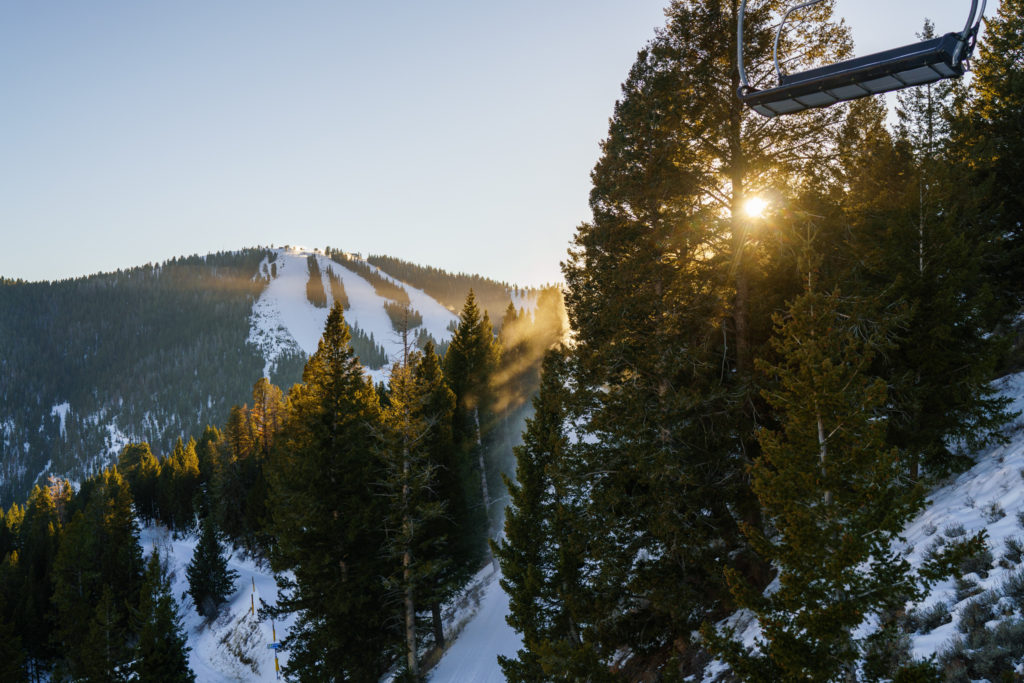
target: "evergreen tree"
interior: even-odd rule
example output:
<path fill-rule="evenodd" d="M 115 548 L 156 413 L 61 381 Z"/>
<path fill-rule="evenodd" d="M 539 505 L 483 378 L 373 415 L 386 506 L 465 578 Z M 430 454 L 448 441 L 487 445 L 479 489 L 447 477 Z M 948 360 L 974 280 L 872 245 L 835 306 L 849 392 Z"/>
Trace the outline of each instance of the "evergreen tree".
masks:
<path fill-rule="evenodd" d="M 386 588 L 380 578 L 390 573 L 381 521 L 385 516 L 380 497 L 368 494 L 384 479 L 376 452 L 381 414 L 373 384 L 365 377 L 349 345 L 350 334 L 339 305 L 330 311 L 321 342 L 303 371 L 303 382 L 289 391 L 289 414 L 280 433 L 269 473 L 273 529 L 277 542 L 271 550 L 271 561 L 280 588 L 276 613 L 297 613 L 295 623 L 284 642 L 289 651 L 287 674 L 305 680 L 343 679 L 374 680 L 388 668 L 395 646 L 402 641 L 382 604 L 386 602 Z"/>
<path fill-rule="evenodd" d="M 186 445 L 179 437 L 170 456 L 164 458 L 161 462 L 157 491 L 161 519 L 172 529 L 182 530 L 191 528 L 194 523 L 194 510 L 196 497 L 199 492 L 200 480 L 199 460 L 196 452 L 194 439 L 190 439 Z"/>
<path fill-rule="evenodd" d="M 732 608 L 722 567 L 736 563 L 754 583 L 767 583 L 768 569 L 751 554 L 737 522 L 759 523 L 759 511 L 745 477 L 745 467 L 759 456 L 755 429 L 766 416 L 753 368 L 770 332 L 769 314 L 783 303 L 785 293 L 766 286 L 777 240 L 758 233 L 743 209 L 751 194 L 776 188 L 782 194 L 827 175 L 842 109 L 835 108 L 767 121 L 746 110 L 735 96 L 739 81 L 735 47 L 737 3 L 674 1 L 667 10 L 668 25 L 639 53 L 625 83 L 592 177 L 592 220 L 579 228 L 563 271 L 567 282 L 566 304 L 574 334 L 574 413 L 581 415 L 579 457 L 594 474 L 589 503 L 576 525 L 593 531 L 587 554 L 592 558 L 597 656 L 608 661 L 620 646 L 633 652 L 631 676 L 653 675 L 658 670 L 682 672 L 698 644 L 693 634 L 701 621 Z M 780 48 L 795 69 L 849 54 L 844 26 L 831 22 L 832 2 L 805 9 L 809 23 L 795 23 Z M 774 23 L 784 2 L 748 2 L 745 49 L 751 84 L 761 87 L 769 82 Z"/>
<path fill-rule="evenodd" d="M 129 485 L 138 514 L 143 520 L 152 521 L 156 518 L 158 503 L 157 490 L 160 474 L 160 467 L 159 462 L 152 452 L 148 443 L 128 443 L 123 449 L 118 459 L 118 470 Z"/>
<path fill-rule="evenodd" d="M 217 449 L 223 438 L 221 432 L 214 426 L 206 425 L 195 447 L 197 455 L 200 475 L 199 477 L 200 487 L 208 491 L 216 475 L 217 459 Z"/>
<path fill-rule="evenodd" d="M 8 610 L 4 596 L 0 593 L 0 680 L 7 681 L 24 681 L 28 679 L 25 650 L 19 633 L 14 624 L 7 619 Z M 0 561 L 0 588 L 5 587 L 8 580 L 9 580 L 2 561 Z"/>
<path fill-rule="evenodd" d="M 429 395 L 427 386 L 415 380 L 410 365 L 417 363 L 417 357 L 409 355 L 408 333 L 406 331 L 403 362 L 393 366 L 389 384 L 388 401 L 382 412 L 383 436 L 379 449 L 384 478 L 381 483 L 388 506 L 387 524 L 388 534 L 386 551 L 393 564 L 388 583 L 402 607 L 404 627 L 404 674 L 410 680 L 420 680 L 417 641 L 416 607 L 424 586 L 433 585 L 444 561 L 433 550 L 441 539 L 430 537 L 431 523 L 444 513 L 444 504 L 433 495 L 437 466 L 431 459 L 427 445 L 432 427 L 424 413 Z"/>
<path fill-rule="evenodd" d="M 922 491 L 904 481 L 899 451 L 886 444 L 885 406 L 887 401 L 886 382 L 870 373 L 873 358 L 890 345 L 888 334 L 894 322 L 872 315 L 856 301 L 844 301 L 838 292 L 823 294 L 809 287 L 783 314 L 775 316 L 776 333 L 771 342 L 779 360 L 758 365 L 772 380 L 764 394 L 781 421 L 778 429 L 762 429 L 758 434 L 763 456 L 752 465 L 752 486 L 775 532 L 770 535 L 750 524 L 743 527 L 755 548 L 778 569 L 779 588 L 764 595 L 729 568 L 730 586 L 739 606 L 752 610 L 758 618 L 762 634 L 756 651 L 704 627 L 709 642 L 743 680 L 760 681 L 841 680 L 853 674 L 864 644 L 855 639 L 854 630 L 873 614 L 901 608 L 907 600 L 919 595 L 919 583 L 906 561 L 891 546 L 910 517 L 924 505 Z"/>
<path fill-rule="evenodd" d="M 85 502 L 65 528 L 53 566 L 53 605 L 55 626 L 53 641 L 61 656 L 60 668 L 73 676 L 113 675 L 112 671 L 128 661 L 127 642 L 129 638 L 127 605 L 135 603 L 141 581 L 142 563 L 139 533 L 132 505 L 131 491 L 115 467 L 83 483 L 77 497 Z"/>
<path fill-rule="evenodd" d="M 555 680 L 559 675 L 574 679 L 600 680 L 611 675 L 601 673 L 592 644 L 586 641 L 586 626 L 593 615 L 589 611 L 590 597 L 584 587 L 587 530 L 578 527 L 578 519 L 585 514 L 586 501 L 580 484 L 586 479 L 573 471 L 571 445 L 567 436 L 568 373 L 562 352 L 551 351 L 544 360 L 541 391 L 534 400 L 535 414 L 527 423 L 524 444 L 516 448 L 517 463 L 516 480 L 506 479 L 512 502 L 505 519 L 505 544 L 495 548 L 503 573 L 501 584 L 510 597 L 509 624 L 523 635 L 524 646 L 515 658 L 498 657 L 507 680 L 518 682 Z"/>
<path fill-rule="evenodd" d="M 487 313 L 480 314 L 473 291 L 470 289 L 460 316 L 459 324 L 454 332 L 444 359 L 444 376 L 456 399 L 453 429 L 457 446 L 464 457 L 475 462 L 480 480 L 478 500 L 483 518 L 486 522 L 484 533 L 490 534 L 492 492 L 488 480 L 493 482 L 494 472 L 485 457 L 484 437 L 492 418 L 493 395 L 491 389 L 491 382 L 500 354 Z M 484 537 L 477 540 L 483 545 Z"/>
<path fill-rule="evenodd" d="M 918 182 L 920 216 L 928 213 L 930 177 L 928 167 L 936 164 L 950 132 L 950 121 L 953 111 L 953 97 L 963 88 L 960 80 L 944 80 L 902 90 L 897 93 L 898 105 L 896 109 L 899 123 L 897 129 L 900 138 L 906 141 L 914 151 L 921 167 Z M 919 40 L 926 41 L 936 37 L 933 21 L 925 19 L 921 32 L 916 35 Z"/>
<path fill-rule="evenodd" d="M 285 408 L 284 399 L 281 389 L 273 384 L 265 377 L 261 377 L 254 386 L 252 396 L 253 404 L 248 413 L 249 429 L 258 460 L 262 460 L 269 455 L 275 436 L 281 429 Z"/>
<path fill-rule="evenodd" d="M 19 511 L 15 503 L 7 512 L 0 505 L 0 559 L 6 557 L 11 551 L 15 549 L 15 540 L 17 532 L 14 526 L 14 520 Z M 20 524 L 20 520 L 16 523 Z"/>
<path fill-rule="evenodd" d="M 149 559 L 140 597 L 138 615 L 139 627 L 132 668 L 139 680 L 166 683 L 191 683 L 196 679 L 189 667 L 187 655 L 190 649 L 186 644 L 186 637 L 181 624 L 177 606 L 171 593 L 171 585 L 158 552 L 155 548 Z"/>
<path fill-rule="evenodd" d="M 76 678 L 101 683 L 120 683 L 129 679 L 131 655 L 128 613 L 124 605 L 116 600 L 113 588 L 109 584 L 103 586 L 102 592 L 91 619 L 88 623 L 80 652 L 72 670 Z"/>
<path fill-rule="evenodd" d="M 307 257 L 308 279 L 306 289 L 307 300 L 317 308 L 327 308 L 327 298 L 317 257 L 311 254 Z"/>
<path fill-rule="evenodd" d="M 434 645 L 442 649 L 445 642 L 441 617 L 441 605 L 455 594 L 470 578 L 481 557 L 482 550 L 473 540 L 479 537 L 469 531 L 475 527 L 480 528 L 479 517 L 469 505 L 476 489 L 473 473 L 465 459 L 459 457 L 454 444 L 452 425 L 455 407 L 455 396 L 444 381 L 440 360 L 435 352 L 433 343 L 428 341 L 412 368 L 413 379 L 422 395 L 418 413 L 430 427 L 423 437 L 423 448 L 434 468 L 433 499 L 444 503 L 445 514 L 428 521 L 425 535 L 433 540 L 433 546 L 422 550 L 426 557 L 435 557 L 435 571 L 420 584 L 423 602 L 431 608 Z"/>
<path fill-rule="evenodd" d="M 900 138 L 894 140 L 884 128 L 885 109 L 878 103 L 857 104 L 848 128 L 855 131 L 844 155 L 847 181 L 843 201 L 849 228 L 846 244 L 850 267 L 838 275 L 860 297 L 874 299 L 882 306 L 909 308 L 895 348 L 878 360 L 878 371 L 892 386 L 888 441 L 904 451 L 909 475 L 916 479 L 921 472 L 940 475 L 970 462 L 963 454 L 952 449 L 960 443 L 970 452 L 998 437 L 997 428 L 1005 421 L 1004 402 L 997 399 L 990 385 L 1001 348 L 998 338 L 989 334 L 993 301 L 983 281 L 981 251 L 953 205 L 955 181 L 946 155 L 942 110 L 948 109 L 949 91 L 906 93 L 901 99 Z"/>
<path fill-rule="evenodd" d="M 59 518 L 49 489 L 37 485 L 28 499 L 18 533 L 17 549 L 11 558 L 13 587 L 9 596 L 12 600 L 13 622 L 17 624 L 28 658 L 27 667 L 31 676 L 38 681 L 39 673 L 49 669 L 45 664 L 54 652 L 51 639 L 53 622 L 49 617 L 50 600 L 53 594 L 53 571 L 61 528 Z"/>
<path fill-rule="evenodd" d="M 219 528 L 227 537 L 240 544 L 245 539 L 249 521 L 246 517 L 245 502 L 250 492 L 254 444 L 251 433 L 247 406 L 235 406 L 231 408 L 229 418 L 224 430 L 224 438 L 218 446 L 216 454 L 217 460 L 214 479 L 211 483 L 214 503 L 214 510 Z"/>
<path fill-rule="evenodd" d="M 965 232 L 983 247 L 984 261 L 983 271 L 992 290 L 999 314 L 1015 316 L 1024 306 L 1024 190 L 1024 172 L 1021 167 L 1024 156 L 1024 3 L 1020 0 L 1003 0 L 995 15 L 986 19 L 984 35 L 972 64 L 971 96 L 954 118 L 951 151 L 962 174 L 956 209 L 961 213 Z"/>
<path fill-rule="evenodd" d="M 188 592 L 198 613 L 211 621 L 219 612 L 220 605 L 226 601 L 234 592 L 238 573 L 228 567 L 228 559 L 225 555 L 225 550 L 221 543 L 215 520 L 211 514 L 207 514 L 201 518 L 199 538 L 191 560 L 186 569 L 189 586 Z"/>
<path fill-rule="evenodd" d="M 259 379 L 253 387 L 251 409 L 246 406 L 233 406 L 224 437 L 218 448 L 216 474 L 211 486 L 215 497 L 215 511 L 220 527 L 227 537 L 250 553 L 262 552 L 270 544 L 265 529 L 269 522 L 265 467 L 275 439 L 283 424 L 285 405 L 281 390 L 264 377 Z"/>
<path fill-rule="evenodd" d="M 349 310 L 350 304 L 342 280 L 335 272 L 333 268 L 328 268 L 327 272 L 330 284 L 333 305 L 341 305 L 344 310 Z"/>

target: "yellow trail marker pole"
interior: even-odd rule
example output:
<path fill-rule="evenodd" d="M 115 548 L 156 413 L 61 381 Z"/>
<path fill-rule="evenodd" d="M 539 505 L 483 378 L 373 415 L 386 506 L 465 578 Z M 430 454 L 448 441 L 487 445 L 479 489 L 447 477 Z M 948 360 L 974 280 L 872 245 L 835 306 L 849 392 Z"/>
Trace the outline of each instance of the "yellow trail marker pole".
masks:
<path fill-rule="evenodd" d="M 274 648 L 275 666 L 275 677 L 279 679 L 279 665 L 277 648 L 278 644 L 276 636 L 276 627 L 274 622 L 272 618 L 272 635 Z"/>

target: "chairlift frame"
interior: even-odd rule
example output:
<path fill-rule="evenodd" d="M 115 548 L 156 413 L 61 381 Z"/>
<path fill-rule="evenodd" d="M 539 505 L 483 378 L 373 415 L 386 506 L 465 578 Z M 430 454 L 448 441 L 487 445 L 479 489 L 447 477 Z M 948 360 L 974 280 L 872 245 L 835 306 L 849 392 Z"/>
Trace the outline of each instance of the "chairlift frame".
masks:
<path fill-rule="evenodd" d="M 785 12 L 778 26 L 773 47 L 773 59 L 778 81 L 778 86 L 759 90 L 749 85 L 743 57 L 744 18 L 747 0 L 741 0 L 737 22 L 737 59 L 740 81 L 738 96 L 741 101 L 763 116 L 771 117 L 824 107 L 837 103 L 933 82 L 948 78 L 959 78 L 969 68 L 968 61 L 973 51 L 987 1 L 982 0 L 979 12 L 977 0 L 971 0 L 970 13 L 962 32 L 950 33 L 917 43 L 792 74 L 783 73 L 778 54 L 782 32 L 792 14 L 823 0 L 809 0 L 795 5 Z"/>

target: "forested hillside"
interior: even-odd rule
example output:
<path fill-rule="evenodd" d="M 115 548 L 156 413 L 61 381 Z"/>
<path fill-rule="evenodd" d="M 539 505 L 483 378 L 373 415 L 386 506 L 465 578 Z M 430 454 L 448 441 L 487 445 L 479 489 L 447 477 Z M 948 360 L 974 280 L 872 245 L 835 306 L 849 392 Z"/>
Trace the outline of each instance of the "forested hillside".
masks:
<path fill-rule="evenodd" d="M 421 319 L 414 336 L 421 347 L 430 338 L 443 353 L 457 316 L 411 285 L 402 305 L 389 298 L 404 288 L 389 281 L 385 296 L 375 293 L 384 281 L 369 264 L 354 258 L 339 263 L 313 251 L 257 248 L 233 252 L 179 258 L 163 263 L 57 282 L 0 281 L 0 499 L 5 505 L 21 499 L 49 473 L 79 481 L 111 464 L 127 440 L 145 440 L 160 452 L 169 452 L 177 439 L 200 434 L 205 426 L 225 423 L 232 405 L 245 403 L 257 378 L 266 373 L 275 384 L 287 388 L 299 380 L 308 355 L 314 353 L 330 303 L 337 301 L 349 310 L 354 352 L 379 383 L 398 349 L 395 325 L 413 296 L 409 320 Z M 502 309 L 510 303 L 515 293 L 496 284 L 490 289 L 505 291 Z M 377 284 L 363 278 L 369 272 Z M 484 277 L 473 281 L 491 285 Z"/>
<path fill-rule="evenodd" d="M 126 434 L 143 434 L 160 448 L 169 449 L 175 439 L 198 431 L 203 424 L 224 422 L 231 404 L 245 398 L 264 364 L 257 349 L 245 344 L 250 309 L 270 278 L 258 273 L 258 266 L 269 254 L 263 249 L 180 258 L 165 263 L 64 281 L 34 283 L 0 280 L 0 385 L 3 393 L 0 411 L 0 500 L 20 500 L 43 470 L 78 478 L 100 471 L 126 440 Z"/>
<path fill-rule="evenodd" d="M 257 606 L 253 581 L 249 625 L 275 618 L 289 680 L 422 681 L 449 645 L 443 615 L 487 565 L 508 596 L 508 623 L 521 637 L 504 639 L 498 667 L 509 682 L 1019 681 L 1024 672 L 1023 375 L 1024 286 L 1024 0 L 1003 0 L 987 19 L 970 80 L 945 80 L 896 94 L 895 120 L 877 97 L 770 119 L 747 110 L 737 96 L 737 1 L 671 0 L 665 20 L 627 72 L 591 177 L 590 220 L 578 226 L 563 268 L 565 287 L 527 291 L 384 257 L 286 247 L 213 255 L 61 283 L 0 282 L 4 474 L 0 514 L 0 680 L 191 680 L 179 616 L 186 609 L 196 633 L 222 620 L 237 584 L 225 543 L 274 573 L 276 601 Z M 829 1 L 809 4 L 778 45 L 792 71 L 834 63 L 854 53 L 847 26 Z M 745 33 L 750 82 L 772 84 L 776 26 L 791 2 L 748 0 Z M 158 554 L 141 548 L 138 524 L 188 538 L 187 593 L 176 597 Z M 219 641 L 234 663 L 251 667 L 253 647 L 226 635 Z M 492 619 L 505 606 L 489 598 Z"/>

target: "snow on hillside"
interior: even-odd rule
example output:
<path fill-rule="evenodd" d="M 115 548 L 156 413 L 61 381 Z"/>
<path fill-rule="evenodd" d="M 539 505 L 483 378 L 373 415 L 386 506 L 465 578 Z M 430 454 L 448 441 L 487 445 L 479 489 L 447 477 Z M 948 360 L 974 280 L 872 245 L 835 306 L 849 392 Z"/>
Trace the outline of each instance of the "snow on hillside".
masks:
<path fill-rule="evenodd" d="M 1010 577 L 1024 578 L 1024 558 L 1018 554 L 1015 562 L 1010 547 L 1016 540 L 1024 546 L 1024 418 L 1019 417 L 1005 429 L 1010 442 L 976 455 L 975 466 L 929 493 L 927 506 L 904 530 L 899 549 L 915 568 L 919 568 L 937 544 L 966 539 L 984 530 L 992 558 L 979 562 L 977 571 L 967 573 L 961 582 L 952 577 L 936 584 L 920 603 L 907 605 L 907 611 L 915 617 L 916 632 L 911 635 L 911 652 L 916 659 L 925 659 L 948 650 L 964 640 L 967 626 L 961 621 L 967 611 L 977 612 L 979 604 L 991 608 L 991 619 L 982 619 L 981 628 L 995 629 L 1001 621 L 1024 618 L 1024 603 L 1017 604 L 1003 596 L 1003 589 Z M 760 634 L 756 620 L 745 610 L 734 614 L 722 623 L 733 627 L 747 647 L 753 647 Z M 1024 412 L 1024 373 L 1008 376 L 995 384 L 999 392 L 1012 400 L 1011 412 Z M 704 683 L 718 680 L 726 667 L 716 660 L 704 670 Z M 866 622 L 856 634 L 865 637 L 878 628 L 876 624 Z M 1018 667 L 1017 674 L 1024 673 L 1023 665 Z"/>
<path fill-rule="evenodd" d="M 925 633 L 919 631 L 911 638 L 915 657 L 923 658 L 952 646 L 955 640 L 964 636 L 959 626 L 964 610 L 984 591 L 995 591 L 996 596 L 1010 576 L 1021 576 L 1020 560 L 1000 562 L 1007 548 L 1007 541 L 1024 539 L 1024 425 L 1019 417 L 1010 429 L 1011 443 L 993 448 L 979 458 L 975 466 L 929 496 L 930 505 L 906 528 L 904 552 L 916 567 L 922 563 L 929 548 L 936 540 L 970 536 L 984 530 L 993 561 L 991 569 L 965 575 L 965 580 L 977 583 L 977 594 L 967 595 L 957 589 L 957 581 L 951 578 L 935 586 L 928 597 L 914 607 L 921 613 L 937 608 L 949 614 L 951 620 Z M 1024 411 L 1024 372 L 1001 380 L 1001 392 L 1013 400 L 1012 411 Z M 1020 605 L 1014 615 L 1012 605 L 1003 605 L 1001 609 L 1006 617 L 1023 617 Z"/>
<path fill-rule="evenodd" d="M 422 327 L 438 341 L 450 338 L 451 334 L 448 328 L 451 323 L 458 321 L 458 317 L 425 292 L 395 278 L 373 265 L 366 263 L 369 268 L 385 279 L 399 285 L 405 289 L 410 299 L 410 306 L 421 313 L 423 320 Z M 336 272 L 338 265 L 334 264 Z M 348 284 L 346 280 L 346 289 Z"/>
<path fill-rule="evenodd" d="M 261 601 L 272 604 L 276 601 L 277 587 L 270 570 L 257 566 L 253 561 L 232 557 L 228 566 L 239 573 L 235 592 L 222 609 L 220 616 L 211 623 L 199 616 L 187 594 L 188 586 L 186 568 L 192 557 L 197 541 L 193 536 L 176 538 L 164 527 L 151 525 L 143 527 L 140 540 L 146 557 L 157 547 L 167 565 L 172 584 L 172 594 L 176 600 L 190 649 L 189 663 L 199 683 L 222 683 L 242 681 L 261 682 L 275 681 L 274 651 L 267 647 L 273 642 L 274 626 L 278 640 L 283 638 L 294 619 L 274 624 L 258 619 L 258 612 Z M 287 655 L 282 653 L 279 664 L 284 665 Z M 256 616 L 249 612 L 254 603 L 257 610 Z"/>
<path fill-rule="evenodd" d="M 229 567 L 239 573 L 235 592 L 222 608 L 220 616 L 210 623 L 198 615 L 189 597 L 186 567 L 191 560 L 197 541 L 193 535 L 176 537 L 163 526 L 146 524 L 141 530 L 140 541 L 147 559 L 155 546 L 166 564 L 189 647 L 189 662 L 198 683 L 267 682 L 275 680 L 274 651 L 267 646 L 284 639 L 295 617 L 273 624 L 268 620 L 261 620 L 258 613 L 261 603 L 274 604 L 277 598 L 277 587 L 270 569 L 234 555 L 229 559 Z M 490 565 L 478 573 L 461 594 L 443 608 L 446 634 L 454 639 L 439 663 L 429 674 L 430 683 L 498 682 L 504 680 L 497 662 L 497 655 L 513 655 L 522 645 L 521 637 L 504 622 L 509 610 L 507 597 L 499 585 L 501 574 Z M 281 651 L 278 661 L 283 668 L 288 653 Z M 250 611 L 255 604 L 256 615 Z"/>
<path fill-rule="evenodd" d="M 984 529 L 995 561 L 986 578 L 968 574 L 984 590 L 999 590 L 1011 575 L 1021 576 L 1023 564 L 1010 563 L 998 564 L 1009 539 L 1024 539 L 1024 419 L 1020 418 L 1008 430 L 1011 442 L 978 455 L 976 465 L 930 495 L 928 507 L 905 529 L 903 550 L 915 566 L 919 566 L 933 538 L 961 525 L 968 536 Z M 486 584 L 477 614 L 467 625 L 431 674 L 431 683 L 454 681 L 503 681 L 497 655 L 512 655 L 522 646 L 521 637 L 507 625 L 508 599 L 498 584 L 499 574 L 493 574 L 491 582 Z M 926 633 L 918 632 L 912 636 L 912 650 L 915 658 L 925 658 L 950 647 L 963 634 L 958 630 L 961 614 L 973 598 L 956 599 L 956 580 L 950 579 L 936 585 L 929 596 L 913 607 L 922 612 L 941 603 L 948 605 L 948 622 Z M 1023 373 L 1003 379 L 998 385 L 1001 393 L 1013 400 L 1012 411 L 1024 411 L 1024 377 Z M 744 614 L 738 613 L 728 620 L 750 646 L 758 635 L 757 624 Z M 724 669 L 715 663 L 705 671 L 704 681 L 713 681 Z M 1004 606 L 1004 617 L 1024 617 L 1019 607 L 1014 613 Z"/>
<path fill-rule="evenodd" d="M 50 416 L 58 416 L 60 421 L 60 432 L 61 438 L 66 440 L 66 421 L 68 412 L 70 409 L 70 404 L 66 401 L 52 406 Z"/>
<path fill-rule="evenodd" d="M 385 299 L 375 292 L 372 284 L 356 273 L 317 252 L 297 247 L 277 250 L 276 273 L 251 310 L 249 342 L 259 347 L 265 360 L 264 374 L 269 376 L 282 354 L 299 350 L 309 355 L 315 352 L 327 318 L 328 309 L 314 307 L 305 296 L 308 273 L 307 259 L 311 254 L 316 257 L 322 274 L 324 289 L 330 299 L 331 288 L 327 272 L 332 271 L 342 280 L 351 308 L 345 311 L 346 322 L 359 328 L 384 347 L 391 358 L 399 358 L 402 347 L 384 308 Z M 438 341 L 448 340 L 452 334 L 447 327 L 458 318 L 429 295 L 381 272 L 382 276 L 402 285 L 409 294 L 412 307 L 422 314 L 424 328 Z M 385 374 L 384 370 L 366 370 L 377 381 L 383 381 Z M 260 268 L 261 272 L 271 272 L 271 264 L 265 261 Z"/>

